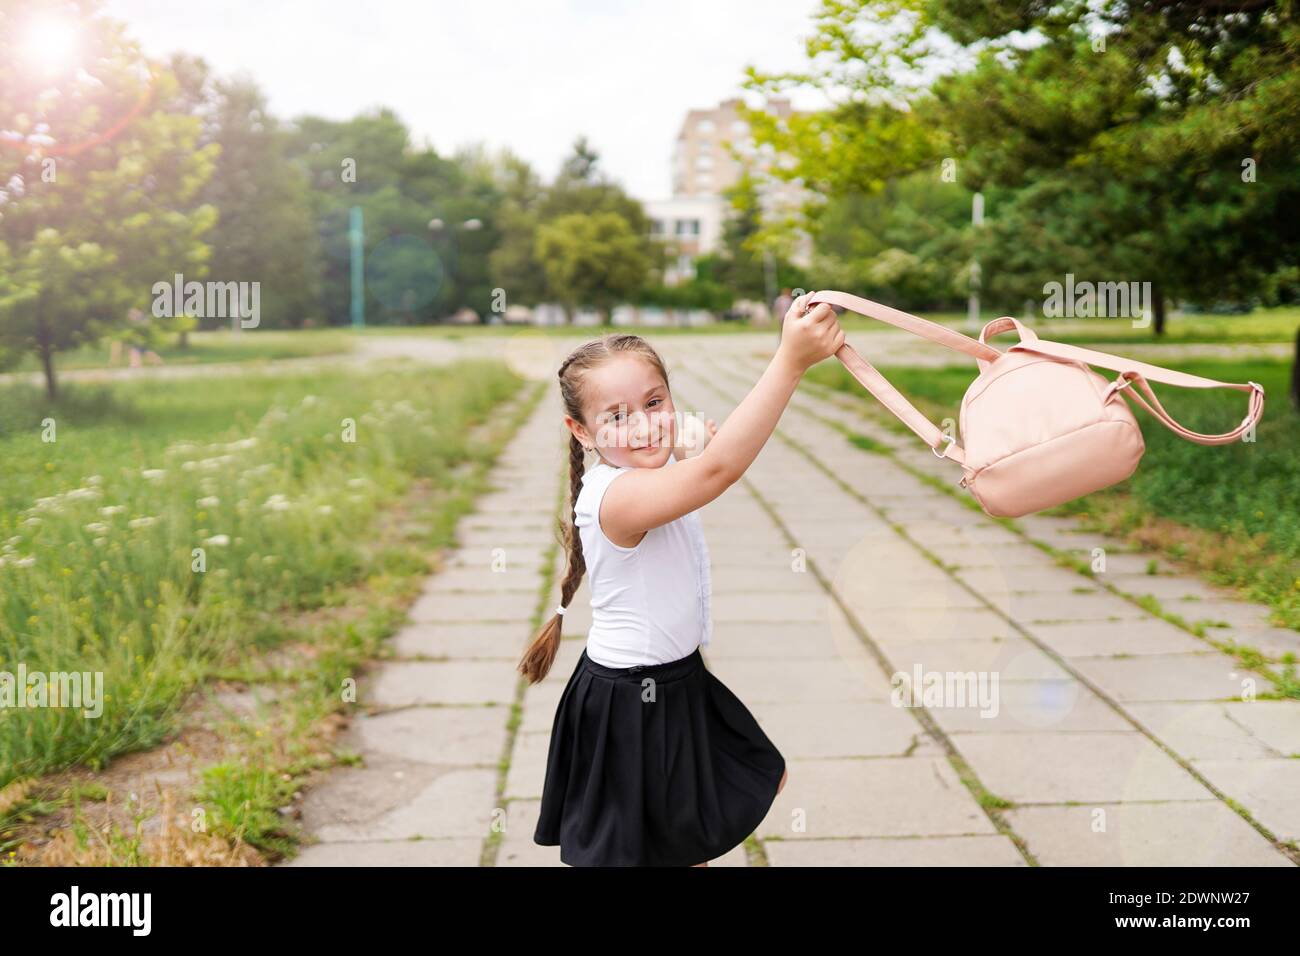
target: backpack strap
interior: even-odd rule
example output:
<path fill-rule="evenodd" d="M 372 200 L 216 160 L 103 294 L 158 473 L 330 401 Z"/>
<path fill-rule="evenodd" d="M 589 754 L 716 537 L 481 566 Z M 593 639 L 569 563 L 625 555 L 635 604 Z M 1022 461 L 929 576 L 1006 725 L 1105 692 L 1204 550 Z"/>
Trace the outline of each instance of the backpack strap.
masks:
<path fill-rule="evenodd" d="M 822 303 L 832 304 L 887 323 L 971 356 L 982 364 L 998 359 L 1002 353 L 993 347 L 941 325 L 873 301 L 838 291 L 819 291 L 811 294 L 806 301 L 807 309 Z M 918 410 L 846 341 L 835 354 L 860 384 L 932 448 L 937 457 L 948 458 L 962 464 L 965 460 L 964 450 Z"/>
<path fill-rule="evenodd" d="M 1131 390 L 1127 395 L 1178 436 L 1205 445 L 1230 444 L 1259 422 L 1263 410 L 1264 390 L 1258 383 L 1226 383 L 1076 346 L 1037 339 L 1035 332 L 1010 316 L 995 319 L 985 325 L 978 340 L 938 324 L 876 302 L 842 292 L 826 290 L 812 293 L 806 301 L 807 309 L 824 302 L 887 323 L 974 357 L 981 371 L 1003 354 L 985 342 L 986 337 L 1015 329 L 1022 339 L 1007 351 L 1030 351 L 1069 361 L 1099 366 L 1121 373 L 1107 391 L 1105 398 L 1135 382 L 1150 400 L 1150 404 Z M 1247 415 L 1236 429 L 1217 435 L 1200 434 L 1184 427 L 1165 411 L 1147 380 L 1188 388 L 1226 388 L 1251 392 Z M 847 342 L 835 354 L 859 383 L 933 449 L 936 455 L 965 463 L 964 450 L 923 415 Z"/>
<path fill-rule="evenodd" d="M 829 303 L 895 326 L 981 360 L 994 362 L 1002 353 L 995 348 L 947 327 L 876 302 L 838 291 L 819 291 L 811 294 L 807 300 L 808 308 L 821 303 Z"/>
<path fill-rule="evenodd" d="M 963 464 L 965 460 L 964 450 L 956 444 L 956 440 L 943 432 L 919 411 L 846 341 L 835 354 L 857 381 L 871 394 L 930 446 L 938 457 L 946 457 Z M 943 451 L 937 450 L 946 442 L 946 446 Z"/>
<path fill-rule="evenodd" d="M 1022 341 L 1009 347 L 1008 351 L 1027 351 L 1113 370 L 1121 373 L 1108 389 L 1105 398 L 1135 383 L 1146 395 L 1151 404 L 1130 390 L 1127 395 L 1173 432 L 1183 438 L 1203 445 L 1218 445 L 1232 443 L 1261 420 L 1264 403 L 1264 388 L 1257 383 L 1227 383 L 1089 349 L 1036 339 Z M 1147 380 L 1180 387 L 1204 389 L 1225 388 L 1250 392 L 1247 415 L 1236 429 L 1220 434 L 1204 434 L 1192 431 L 1178 423 L 1162 406 Z"/>

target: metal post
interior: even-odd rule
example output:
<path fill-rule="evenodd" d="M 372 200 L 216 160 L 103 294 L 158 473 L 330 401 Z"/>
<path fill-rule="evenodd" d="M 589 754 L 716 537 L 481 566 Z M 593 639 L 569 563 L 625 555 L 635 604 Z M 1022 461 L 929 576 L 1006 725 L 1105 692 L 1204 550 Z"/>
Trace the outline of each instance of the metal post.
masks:
<path fill-rule="evenodd" d="M 351 255 L 351 323 L 354 328 L 364 327 L 364 236 L 362 207 L 352 206 L 350 212 L 349 236 Z"/>
<path fill-rule="evenodd" d="M 979 326 L 980 314 L 979 288 L 980 282 L 980 268 L 977 256 L 972 262 L 971 269 L 971 289 L 968 304 L 968 324 L 972 330 Z M 984 203 L 982 193 L 977 192 L 972 195 L 972 226 L 977 229 L 983 224 Z"/>

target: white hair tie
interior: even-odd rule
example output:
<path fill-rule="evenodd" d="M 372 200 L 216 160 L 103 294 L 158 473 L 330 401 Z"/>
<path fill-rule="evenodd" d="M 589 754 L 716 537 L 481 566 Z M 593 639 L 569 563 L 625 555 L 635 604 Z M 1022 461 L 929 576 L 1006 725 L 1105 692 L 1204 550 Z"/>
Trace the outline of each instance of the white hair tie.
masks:
<path fill-rule="evenodd" d="M 556 607 L 556 612 L 561 615 L 563 615 L 566 609 L 562 604 Z"/>

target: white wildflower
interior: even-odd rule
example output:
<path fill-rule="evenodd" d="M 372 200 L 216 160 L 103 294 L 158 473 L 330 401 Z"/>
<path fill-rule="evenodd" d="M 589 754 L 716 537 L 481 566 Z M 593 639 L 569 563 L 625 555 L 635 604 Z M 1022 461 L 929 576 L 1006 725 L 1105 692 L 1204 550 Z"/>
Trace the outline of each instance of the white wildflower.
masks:
<path fill-rule="evenodd" d="M 138 528 L 150 526 L 157 522 L 157 518 L 153 516 L 146 516 L 130 520 L 127 525 L 131 528 Z"/>
<path fill-rule="evenodd" d="M 200 507 L 217 507 L 220 503 L 220 499 L 215 496 L 207 496 L 197 500 L 196 504 Z"/>
<path fill-rule="evenodd" d="M 166 473 L 166 469 L 146 469 L 141 472 L 143 477 L 149 480 L 159 480 L 165 477 Z"/>
<path fill-rule="evenodd" d="M 228 535 L 222 534 L 209 537 L 203 540 L 203 545 L 216 546 L 225 546 L 230 543 L 230 539 Z"/>
<path fill-rule="evenodd" d="M 234 456 L 228 454 L 200 460 L 197 465 L 204 470 L 215 470 L 228 463 L 234 461 Z"/>

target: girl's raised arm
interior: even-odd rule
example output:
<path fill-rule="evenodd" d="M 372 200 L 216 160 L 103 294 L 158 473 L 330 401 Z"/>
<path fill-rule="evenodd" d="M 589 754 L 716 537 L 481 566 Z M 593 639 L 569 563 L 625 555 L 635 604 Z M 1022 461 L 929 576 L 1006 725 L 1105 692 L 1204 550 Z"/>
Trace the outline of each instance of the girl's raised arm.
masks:
<path fill-rule="evenodd" d="M 834 354 L 844 342 L 844 334 L 832 309 L 823 303 L 805 315 L 800 315 L 806 296 L 802 296 L 789 308 L 779 349 L 753 388 L 725 421 L 700 454 L 667 468 L 634 468 L 616 477 L 605 491 L 599 515 L 600 525 L 612 540 L 625 541 L 700 508 L 714 500 L 743 476 L 771 435 L 806 369 Z"/>

